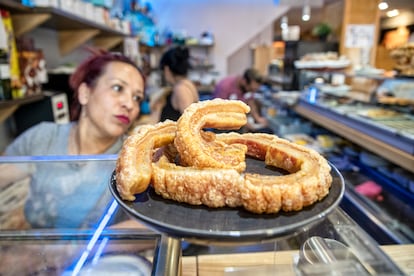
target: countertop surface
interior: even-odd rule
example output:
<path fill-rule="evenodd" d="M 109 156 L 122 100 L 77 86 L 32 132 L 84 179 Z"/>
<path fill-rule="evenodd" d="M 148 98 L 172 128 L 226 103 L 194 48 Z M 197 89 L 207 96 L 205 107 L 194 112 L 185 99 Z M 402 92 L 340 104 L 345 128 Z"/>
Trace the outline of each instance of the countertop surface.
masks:
<path fill-rule="evenodd" d="M 185 276 L 195 275 L 199 276 L 232 275 L 253 275 L 257 276 L 262 275 L 275 275 L 270 272 L 277 270 L 279 275 L 295 275 L 293 267 L 294 260 L 298 255 L 298 251 L 294 250 L 289 250 L 285 251 L 251 253 L 233 254 L 218 254 L 191 256 L 182 258 L 182 275 Z M 393 245 L 381 246 L 381 248 L 399 267 L 406 275 L 414 275 L 414 244 L 409 244 L 405 245 Z"/>

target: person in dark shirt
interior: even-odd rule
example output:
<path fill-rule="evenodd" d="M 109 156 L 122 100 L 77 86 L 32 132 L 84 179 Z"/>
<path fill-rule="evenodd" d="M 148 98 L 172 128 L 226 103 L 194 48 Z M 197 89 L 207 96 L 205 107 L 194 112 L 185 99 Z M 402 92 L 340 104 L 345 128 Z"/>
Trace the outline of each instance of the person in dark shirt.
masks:
<path fill-rule="evenodd" d="M 199 101 L 198 91 L 192 81 L 188 79 L 187 75 L 190 68 L 189 57 L 189 52 L 188 48 L 181 46 L 177 46 L 166 51 L 161 58 L 160 63 L 160 67 L 166 82 L 171 86 L 171 91 L 166 97 L 165 105 L 163 106 L 160 117 L 160 122 L 168 119 L 176 121 L 187 107 L 191 104 Z"/>

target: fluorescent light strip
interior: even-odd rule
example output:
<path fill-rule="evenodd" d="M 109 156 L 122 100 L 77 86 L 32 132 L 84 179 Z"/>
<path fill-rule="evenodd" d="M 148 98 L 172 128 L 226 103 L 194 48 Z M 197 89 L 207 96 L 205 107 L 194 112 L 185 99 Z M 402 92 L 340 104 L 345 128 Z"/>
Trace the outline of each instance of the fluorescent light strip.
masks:
<path fill-rule="evenodd" d="M 118 204 L 115 199 L 114 199 L 103 218 L 102 219 L 99 224 L 92 237 L 87 246 L 85 251 L 82 254 L 80 258 L 76 264 L 74 269 L 71 275 L 78 275 L 86 260 L 94 246 L 95 246 L 98 239 L 104 229 L 108 223 L 114 212 L 118 206 Z"/>

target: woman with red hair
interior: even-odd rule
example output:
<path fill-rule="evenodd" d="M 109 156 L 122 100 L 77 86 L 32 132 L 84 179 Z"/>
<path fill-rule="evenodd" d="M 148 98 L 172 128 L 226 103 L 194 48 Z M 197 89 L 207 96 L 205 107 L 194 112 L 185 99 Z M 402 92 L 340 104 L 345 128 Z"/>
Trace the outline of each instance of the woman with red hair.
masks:
<path fill-rule="evenodd" d="M 32 156 L 41 155 L 85 155 L 116 154 L 121 149 L 126 133 L 140 112 L 140 104 L 144 97 L 145 78 L 140 69 L 129 59 L 121 54 L 98 50 L 91 50 L 92 55 L 79 65 L 70 78 L 69 83 L 74 93 L 71 108 L 71 122 L 67 124 L 57 124 L 53 122 L 43 122 L 27 130 L 13 141 L 5 150 L 5 155 L 13 156 L 18 155 Z M 21 165 L 18 169 L 2 170 L 0 178 L 0 187 L 4 187 L 19 178 L 26 176 L 31 178 L 30 193 L 25 205 L 25 217 L 32 228 L 81 227 L 94 211 L 101 214 L 111 198 L 107 186 L 113 166 L 106 169 L 96 164 L 86 162 L 80 165 L 69 164 L 39 163 L 33 168 L 22 170 Z"/>

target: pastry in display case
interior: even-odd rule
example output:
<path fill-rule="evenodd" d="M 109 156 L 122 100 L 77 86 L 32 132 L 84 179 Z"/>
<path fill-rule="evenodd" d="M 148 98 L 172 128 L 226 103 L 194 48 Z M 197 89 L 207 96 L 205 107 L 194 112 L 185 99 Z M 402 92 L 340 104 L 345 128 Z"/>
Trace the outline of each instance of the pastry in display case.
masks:
<path fill-rule="evenodd" d="M 304 89 L 302 96 L 297 104 L 292 108 L 300 118 L 308 120 L 314 124 L 312 128 L 314 135 L 327 132 L 342 138 L 347 142 L 342 145 L 350 144 L 354 145 L 338 148 L 335 155 L 329 158 L 339 169 L 348 183 L 352 183 L 340 206 L 381 243 L 401 243 L 412 242 L 414 238 L 410 203 L 414 197 L 410 184 L 414 178 L 414 146 L 412 106 L 408 101 L 412 100 L 413 83 L 411 78 L 395 78 L 369 75 L 363 76 L 344 73 L 347 78 L 367 79 L 366 98 L 356 97 L 348 92 L 340 93 L 331 93 L 322 89 L 318 89 L 313 101 L 310 100 L 310 89 Z M 373 197 L 366 194 L 366 186 L 372 192 L 380 190 L 378 196 Z M 382 101 L 384 96 L 394 101 Z M 375 183 L 375 185 L 361 185 L 365 183 Z M 340 74 L 336 72 L 330 74 Z"/>
<path fill-rule="evenodd" d="M 397 47 L 390 52 L 391 57 L 395 60 L 396 64 L 395 68 L 398 72 L 398 75 L 401 76 L 414 77 L 414 43 L 408 43 L 404 45 Z"/>
<path fill-rule="evenodd" d="M 376 92 L 376 100 L 378 103 L 390 106 L 403 106 L 409 107 L 414 105 L 414 82 L 409 78 L 396 78 L 392 79 L 386 79 L 378 88 Z"/>
<path fill-rule="evenodd" d="M 337 52 L 327 51 L 329 52 L 323 52 L 309 53 L 303 56 L 298 60 L 294 62 L 296 68 L 301 69 L 343 69 L 351 64 L 350 60 L 343 56 L 339 56 Z"/>

